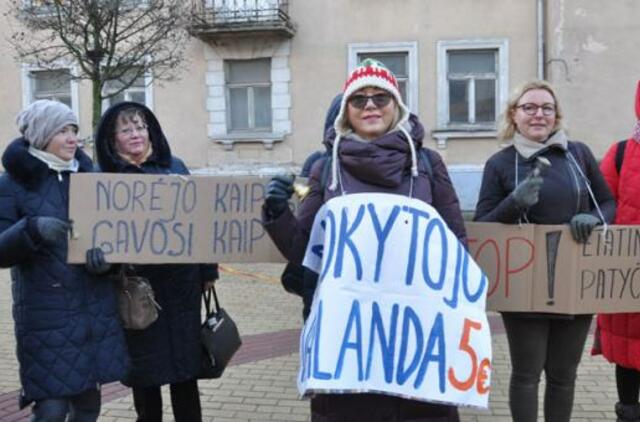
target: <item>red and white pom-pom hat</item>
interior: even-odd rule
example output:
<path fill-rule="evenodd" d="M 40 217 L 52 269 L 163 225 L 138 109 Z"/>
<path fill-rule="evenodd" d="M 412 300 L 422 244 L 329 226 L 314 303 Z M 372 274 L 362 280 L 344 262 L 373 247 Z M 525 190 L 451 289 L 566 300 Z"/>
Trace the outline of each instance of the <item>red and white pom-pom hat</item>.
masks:
<path fill-rule="evenodd" d="M 399 130 L 403 132 L 406 137 L 410 147 L 412 158 L 412 176 L 417 178 L 417 162 L 414 143 L 409 133 L 404 125 L 409 119 L 410 115 L 410 111 L 403 101 L 401 97 L 397 80 L 393 73 L 380 62 L 376 60 L 368 58 L 363 61 L 351 72 L 344 85 L 343 90 L 343 95 L 338 115 L 335 120 L 334 125 L 336 136 L 332 152 L 332 179 L 329 189 L 334 190 L 337 188 L 338 178 L 337 170 L 338 150 L 340 139 L 352 131 L 347 122 L 347 103 L 351 95 L 363 88 L 368 87 L 373 87 L 382 89 L 388 92 L 394 97 L 399 109 L 399 115 L 395 126 L 392 130 Z"/>

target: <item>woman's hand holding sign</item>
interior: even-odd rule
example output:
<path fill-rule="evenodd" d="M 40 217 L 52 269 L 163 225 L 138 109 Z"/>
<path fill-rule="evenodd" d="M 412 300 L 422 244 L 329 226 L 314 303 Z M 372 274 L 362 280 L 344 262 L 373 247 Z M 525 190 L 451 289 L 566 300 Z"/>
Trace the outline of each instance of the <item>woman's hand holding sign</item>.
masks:
<path fill-rule="evenodd" d="M 294 175 L 280 175 L 273 177 L 267 186 L 265 198 L 266 208 L 271 218 L 276 218 L 280 216 L 288 206 L 288 201 L 291 197 L 294 191 L 293 184 L 295 177 Z"/>

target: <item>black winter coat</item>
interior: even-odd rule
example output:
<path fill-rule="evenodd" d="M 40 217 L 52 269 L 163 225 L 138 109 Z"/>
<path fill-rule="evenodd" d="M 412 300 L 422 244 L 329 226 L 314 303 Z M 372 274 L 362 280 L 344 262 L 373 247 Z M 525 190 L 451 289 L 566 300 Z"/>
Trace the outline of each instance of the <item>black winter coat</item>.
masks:
<path fill-rule="evenodd" d="M 118 316 L 114 286 L 108 278 L 89 275 L 83 265 L 67 265 L 67 242 L 54 246 L 43 243 L 37 232 L 28 229 L 29 219 L 36 216 L 49 216 L 68 221 L 69 171 L 58 174 L 41 161 L 28 153 L 29 142 L 21 138 L 12 142 L 3 154 L 2 161 L 7 173 L 0 177 L 0 267 L 11 267 L 13 310 L 22 393 L 20 399 L 21 406 L 27 406 L 31 401 L 75 395 L 102 384 L 118 380 L 124 377 L 129 363 L 123 333 Z M 82 151 L 78 150 L 75 155 L 80 164 L 79 173 L 92 171 L 92 162 Z"/>
<path fill-rule="evenodd" d="M 527 159 L 517 153 L 514 146 L 507 147 L 493 155 L 486 163 L 474 220 L 478 221 L 514 224 L 520 221 L 536 224 L 567 224 L 576 213 L 589 213 L 600 218 L 587 189 L 589 184 L 607 223 L 612 222 L 615 215 L 615 201 L 598 167 L 596 160 L 587 146 L 583 143 L 568 141 L 568 152 L 554 145 Z M 537 156 L 543 156 L 550 160 L 551 166 L 542 172 L 543 180 L 538 203 L 526 210 L 519 209 L 510 195 L 516 185 L 516 159 L 518 172 L 518 181 L 522 182 L 532 170 Z M 568 153 L 575 157 L 575 164 Z"/>
<path fill-rule="evenodd" d="M 123 382 L 132 387 L 148 387 L 182 382 L 197 378 L 201 363 L 200 327 L 201 321 L 201 295 L 202 283 L 218 279 L 217 264 L 209 265 L 163 264 L 159 265 L 135 265 L 135 274 L 148 278 L 152 286 L 156 300 L 161 308 L 158 319 L 145 330 L 126 330 L 126 337 L 132 359 L 132 370 Z M 187 167 L 180 159 L 172 156 L 169 145 L 156 118 L 150 110 L 140 104 L 123 102 L 115 105 L 106 111 L 99 124 L 96 134 L 96 148 L 99 165 L 102 171 L 113 173 L 184 174 L 189 174 Z M 145 118 L 153 151 L 151 157 L 139 167 L 124 161 L 115 151 L 110 141 L 115 127 L 115 120 L 119 111 L 133 105 L 145 109 Z"/>

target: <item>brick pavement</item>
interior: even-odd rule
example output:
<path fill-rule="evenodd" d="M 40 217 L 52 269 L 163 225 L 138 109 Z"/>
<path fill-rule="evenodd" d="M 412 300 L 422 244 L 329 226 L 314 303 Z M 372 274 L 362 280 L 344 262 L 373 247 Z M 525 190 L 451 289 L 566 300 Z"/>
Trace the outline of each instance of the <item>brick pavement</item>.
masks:
<path fill-rule="evenodd" d="M 268 421 L 306 421 L 309 417 L 308 401 L 298 399 L 295 381 L 298 362 L 296 333 L 301 321 L 300 301 L 283 291 L 277 281 L 282 265 L 242 265 L 229 268 L 236 271 L 224 273 L 219 288 L 221 302 L 237 322 L 244 339 L 243 347 L 221 379 L 200 381 L 204 420 L 217 422 Z M 579 370 L 573 417 L 573 421 L 582 422 L 611 421 L 615 419 L 612 409 L 616 398 L 613 368 L 600 357 L 591 357 L 586 350 Z M 28 411 L 18 412 L 15 398 L 19 388 L 11 312 L 9 273 L 3 269 L 0 273 L 0 421 L 27 421 Z M 489 410 L 461 409 L 461 420 L 469 422 L 497 422 L 510 420 L 507 401 L 508 379 L 510 368 L 506 339 L 499 324 L 493 324 L 493 376 Z M 103 388 L 103 404 L 100 422 L 130 422 L 136 420 L 129 389 L 116 384 Z M 165 414 L 171 415 L 168 393 L 164 388 Z M 593 341 L 590 335 L 588 345 Z M 492 315 L 492 320 L 499 319 Z"/>

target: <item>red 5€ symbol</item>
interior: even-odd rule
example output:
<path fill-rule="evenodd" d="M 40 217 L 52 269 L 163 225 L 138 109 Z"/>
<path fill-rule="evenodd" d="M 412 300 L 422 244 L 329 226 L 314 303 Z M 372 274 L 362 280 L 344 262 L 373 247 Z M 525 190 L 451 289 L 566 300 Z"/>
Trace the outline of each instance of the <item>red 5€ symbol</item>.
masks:
<path fill-rule="evenodd" d="M 448 380 L 455 388 L 462 391 L 466 391 L 473 387 L 475 382 L 478 393 L 485 394 L 489 391 L 489 387 L 486 383 L 491 365 L 489 359 L 484 357 L 478 365 L 478 360 L 476 352 L 471 346 L 469 342 L 471 329 L 481 330 L 482 326 L 481 323 L 465 319 L 463 329 L 463 334 L 460 341 L 459 349 L 468 354 L 471 361 L 471 373 L 467 379 L 463 381 L 458 380 L 455 374 L 453 367 L 450 367 L 448 373 Z"/>

